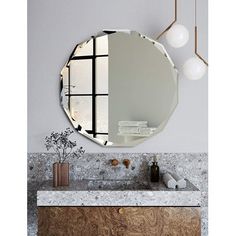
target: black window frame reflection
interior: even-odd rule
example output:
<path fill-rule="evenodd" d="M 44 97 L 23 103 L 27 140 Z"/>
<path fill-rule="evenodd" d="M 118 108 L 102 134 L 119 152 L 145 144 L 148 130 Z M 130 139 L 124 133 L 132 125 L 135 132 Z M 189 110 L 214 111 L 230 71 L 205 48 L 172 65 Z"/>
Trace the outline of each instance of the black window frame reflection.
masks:
<path fill-rule="evenodd" d="M 108 137 L 108 132 L 99 132 L 97 131 L 96 116 L 96 111 L 97 103 L 96 98 L 100 96 L 107 96 L 108 98 L 109 93 L 96 93 L 96 59 L 99 58 L 103 57 L 107 57 L 110 55 L 106 54 L 96 54 L 96 38 L 93 36 L 91 39 L 93 43 L 93 48 L 92 46 L 93 51 L 92 55 L 76 56 L 71 57 L 70 60 L 91 60 L 92 62 L 92 93 L 85 93 L 87 94 L 79 93 L 73 93 L 72 94 L 71 89 L 70 66 L 68 66 L 69 71 L 68 76 L 68 93 L 65 95 L 69 97 L 68 100 L 68 104 L 69 112 L 71 109 L 71 102 L 70 100 L 72 96 L 81 97 L 88 96 L 92 98 L 92 129 L 90 130 L 86 130 L 87 133 L 93 136 L 93 138 L 97 138 L 97 134 L 98 135 L 102 136 L 103 135 Z M 79 124 L 76 130 L 80 131 L 82 128 Z"/>

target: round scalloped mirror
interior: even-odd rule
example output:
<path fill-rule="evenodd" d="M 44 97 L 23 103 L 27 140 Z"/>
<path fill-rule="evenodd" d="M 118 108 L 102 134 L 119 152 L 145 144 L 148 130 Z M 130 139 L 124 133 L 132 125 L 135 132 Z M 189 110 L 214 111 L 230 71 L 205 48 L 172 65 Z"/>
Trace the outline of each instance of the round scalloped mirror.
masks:
<path fill-rule="evenodd" d="M 79 133 L 100 144 L 106 146 L 133 146 L 138 144 L 162 131 L 167 123 L 177 104 L 178 100 L 178 84 L 177 71 L 172 61 L 163 46 L 159 43 L 145 36 L 133 31 L 119 31 L 105 31 L 76 46 L 69 59 L 61 71 L 61 103 L 66 114 L 74 127 Z"/>

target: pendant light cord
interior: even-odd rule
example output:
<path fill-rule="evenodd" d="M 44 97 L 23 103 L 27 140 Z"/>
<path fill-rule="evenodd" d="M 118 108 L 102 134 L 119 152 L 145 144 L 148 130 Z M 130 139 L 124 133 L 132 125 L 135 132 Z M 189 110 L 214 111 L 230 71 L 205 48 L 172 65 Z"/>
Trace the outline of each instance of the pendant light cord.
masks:
<path fill-rule="evenodd" d="M 197 20 L 197 0 L 193 0 L 195 1 L 194 8 L 195 6 L 194 12 L 195 18 L 194 16 L 195 26 L 195 53 L 197 57 L 201 60 L 208 66 L 208 62 L 198 53 L 198 35 Z"/>
<path fill-rule="evenodd" d="M 177 20 L 177 0 L 174 0 L 174 19 L 170 25 L 155 39 L 157 40 L 166 32 L 168 31 Z"/>

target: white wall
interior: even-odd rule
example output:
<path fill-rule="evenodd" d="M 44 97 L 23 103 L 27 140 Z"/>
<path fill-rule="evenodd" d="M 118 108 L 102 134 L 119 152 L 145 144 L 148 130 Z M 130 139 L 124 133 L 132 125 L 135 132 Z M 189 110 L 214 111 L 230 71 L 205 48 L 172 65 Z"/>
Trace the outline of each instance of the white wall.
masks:
<path fill-rule="evenodd" d="M 150 37 L 155 38 L 172 20 L 174 11 L 173 6 L 174 0 L 121 0 L 117 1 L 105 0 L 72 0 L 68 1 L 60 0 L 28 0 L 28 7 L 28 152 L 44 152 L 44 137 L 54 130 L 59 131 L 71 125 L 60 107 L 59 96 L 59 77 L 60 71 L 75 45 L 101 30 L 106 28 L 129 29 L 138 31 Z M 79 144 L 83 145 L 87 152 L 207 152 L 207 141 L 208 85 L 207 76 L 198 81 L 187 81 L 180 72 L 179 91 L 179 104 L 177 108 L 163 132 L 139 145 L 132 148 L 103 148 L 76 133 L 75 138 Z M 193 55 L 194 47 L 194 0 L 178 0 L 178 22 L 184 24 L 190 30 L 190 41 L 184 48 L 176 49 L 168 47 L 163 36 L 161 40 L 179 69 L 186 59 Z M 207 59 L 207 0 L 198 0 L 199 53 Z"/>

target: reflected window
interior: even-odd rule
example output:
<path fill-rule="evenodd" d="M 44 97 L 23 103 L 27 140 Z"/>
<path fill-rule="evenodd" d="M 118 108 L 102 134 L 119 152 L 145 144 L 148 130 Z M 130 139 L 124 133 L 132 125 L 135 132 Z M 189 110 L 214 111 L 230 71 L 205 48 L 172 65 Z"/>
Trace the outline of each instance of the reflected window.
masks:
<path fill-rule="evenodd" d="M 71 107 L 70 112 L 72 119 L 78 122 L 83 128 L 87 130 L 91 130 L 92 128 L 92 100 L 91 96 L 72 96 L 70 100 Z"/>
<path fill-rule="evenodd" d="M 100 57 L 96 59 L 96 93 L 103 94 L 107 94 L 108 92 L 108 57 Z"/>
<path fill-rule="evenodd" d="M 100 133 L 100 134 L 104 133 L 104 134 L 108 133 L 108 96 L 96 96 L 96 133 Z"/>
<path fill-rule="evenodd" d="M 70 92 L 73 94 L 91 94 L 92 92 L 92 60 L 75 60 L 70 63 L 70 81 L 71 87 Z"/>
<path fill-rule="evenodd" d="M 68 91 L 66 95 L 68 98 L 68 105 L 72 119 L 76 121 L 90 136 L 103 140 L 105 143 L 108 139 L 108 35 L 96 38 L 93 38 L 81 46 L 78 46 L 69 64 Z M 85 44 L 86 50 L 82 49 Z"/>

